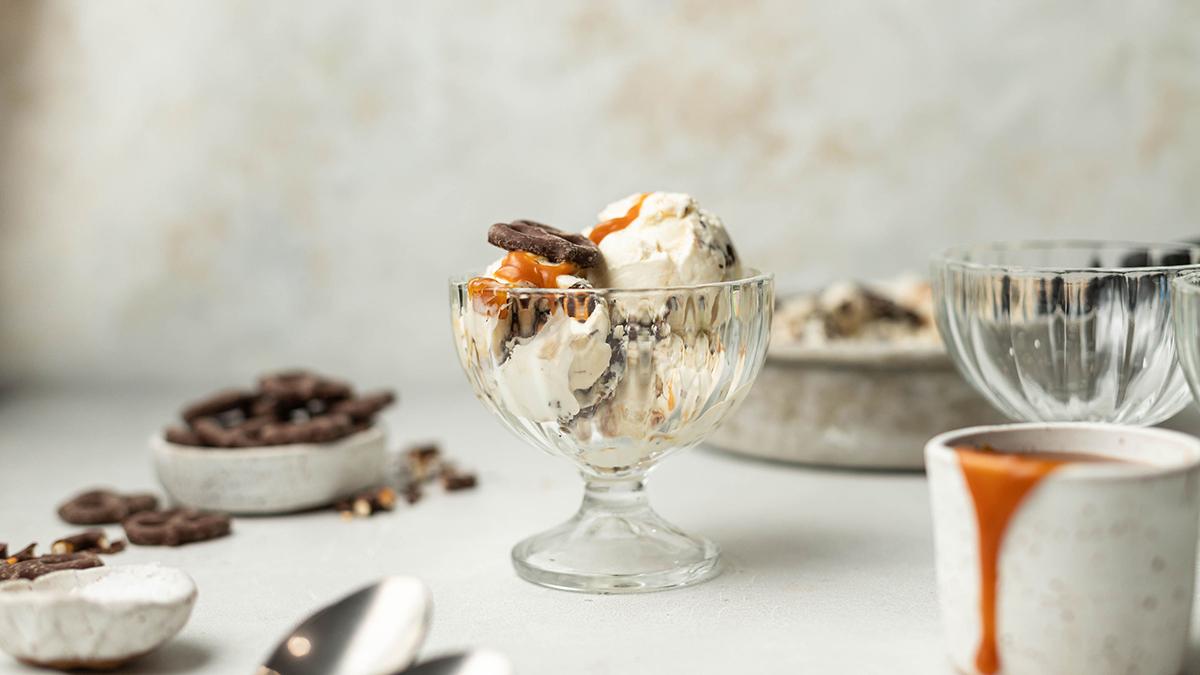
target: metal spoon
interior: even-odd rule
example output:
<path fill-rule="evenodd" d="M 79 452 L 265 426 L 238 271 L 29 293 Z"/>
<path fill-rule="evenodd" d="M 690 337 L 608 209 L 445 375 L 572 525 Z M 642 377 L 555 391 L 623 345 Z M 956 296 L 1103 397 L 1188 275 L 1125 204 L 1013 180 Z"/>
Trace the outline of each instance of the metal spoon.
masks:
<path fill-rule="evenodd" d="M 359 590 L 312 614 L 286 635 L 256 675 L 391 675 L 407 668 L 416 660 L 417 652 L 425 638 L 431 620 L 432 602 L 429 590 L 420 580 L 408 577 L 389 577 Z"/>
<path fill-rule="evenodd" d="M 398 675 L 511 675 L 513 671 L 507 658 L 496 652 L 484 650 L 478 650 L 472 652 L 454 654 L 440 657 L 423 662 Z"/>

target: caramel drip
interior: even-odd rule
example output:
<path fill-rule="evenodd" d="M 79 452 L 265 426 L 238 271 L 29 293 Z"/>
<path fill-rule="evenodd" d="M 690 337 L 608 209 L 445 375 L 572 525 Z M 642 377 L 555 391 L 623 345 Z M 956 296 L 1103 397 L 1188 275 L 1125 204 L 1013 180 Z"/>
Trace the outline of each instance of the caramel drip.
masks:
<path fill-rule="evenodd" d="M 641 207 L 643 203 L 650 193 L 641 193 L 631 208 L 622 216 L 598 223 L 587 235 L 598 246 L 608 235 L 626 228 L 639 216 Z"/>
<path fill-rule="evenodd" d="M 499 309 L 501 318 L 508 318 L 507 309 L 503 309 L 507 303 L 508 296 L 504 289 L 508 288 L 508 285 L 488 277 L 477 277 L 472 279 L 467 283 L 468 296 L 474 304 L 477 311 L 484 312 L 494 311 Z"/>
<path fill-rule="evenodd" d="M 552 263 L 526 251 L 512 251 L 502 261 L 500 266 L 493 276 L 514 285 L 525 283 L 537 288 L 558 288 L 558 277 L 565 275 L 574 275 L 579 271 L 577 266 L 571 262 Z"/>
<path fill-rule="evenodd" d="M 1104 457 L 1074 453 L 1006 453 L 970 447 L 956 447 L 955 451 L 974 504 L 979 534 L 981 635 L 974 665 L 979 672 L 989 675 L 997 672 L 1000 666 L 997 645 L 996 604 L 999 554 L 1008 524 L 1027 495 L 1041 480 L 1064 464 L 1087 461 L 1120 461 Z"/>
<path fill-rule="evenodd" d="M 467 283 L 468 295 L 475 302 L 478 311 L 499 310 L 501 318 L 507 318 L 507 308 L 508 295 L 506 289 L 516 286 L 557 289 L 559 277 L 566 275 L 576 275 L 579 271 L 578 266 L 570 262 L 552 263 L 531 253 L 523 251 L 511 251 L 505 257 L 492 277 L 475 277 Z M 576 302 L 570 298 L 569 314 L 578 319 L 586 319 L 589 313 L 586 302 Z"/>

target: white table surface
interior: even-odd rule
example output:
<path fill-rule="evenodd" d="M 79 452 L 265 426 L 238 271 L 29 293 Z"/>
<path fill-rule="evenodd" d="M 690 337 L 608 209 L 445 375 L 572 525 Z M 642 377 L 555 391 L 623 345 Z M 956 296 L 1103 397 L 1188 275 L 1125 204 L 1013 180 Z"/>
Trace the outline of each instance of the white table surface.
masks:
<path fill-rule="evenodd" d="M 171 643 L 121 672 L 249 674 L 281 634 L 312 609 L 385 574 L 417 575 L 431 587 L 435 603 L 433 627 L 423 655 L 482 645 L 506 652 L 520 674 L 745 673 L 951 673 L 940 648 L 927 494 L 922 475 L 825 471 L 746 460 L 703 448 L 671 457 L 653 475 L 650 498 L 662 513 L 683 528 L 710 536 L 722 546 L 725 567 L 719 578 L 689 589 L 629 596 L 591 596 L 552 591 L 518 580 L 508 563 L 509 548 L 519 539 L 568 518 L 578 503 L 582 484 L 567 463 L 526 447 L 504 431 L 465 389 L 448 386 L 445 391 L 403 392 L 400 406 L 386 416 L 396 445 L 436 439 L 450 456 L 480 471 L 479 489 L 450 495 L 432 491 L 419 504 L 369 519 L 346 522 L 331 511 L 283 517 L 236 519 L 232 537 L 176 549 L 136 547 L 109 559 L 110 564 L 156 561 L 186 569 L 200 586 L 199 602 L 189 623 Z M 94 485 L 157 490 L 144 441 L 178 409 L 179 393 L 122 389 L 85 392 L 9 392 L 0 398 L 0 540 L 19 547 L 34 539 L 45 545 L 74 528 L 56 519 L 55 504 L 73 492 Z M 0 673 L 45 672 L 28 668 L 0 655 Z"/>

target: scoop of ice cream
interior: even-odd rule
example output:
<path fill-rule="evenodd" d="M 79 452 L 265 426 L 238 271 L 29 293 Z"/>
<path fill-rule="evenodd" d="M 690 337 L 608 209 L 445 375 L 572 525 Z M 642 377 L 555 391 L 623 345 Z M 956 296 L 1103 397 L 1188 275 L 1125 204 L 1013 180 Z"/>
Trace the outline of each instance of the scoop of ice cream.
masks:
<path fill-rule="evenodd" d="M 655 192 L 633 195 L 609 205 L 598 215 L 601 223 L 586 233 L 598 243 L 604 262 L 588 272 L 588 279 L 598 287 L 621 288 L 647 288 L 701 284 L 735 279 L 741 277 L 741 268 L 735 249 L 721 220 L 713 214 L 702 209 L 689 194 Z M 608 224 L 617 222 L 616 228 Z"/>

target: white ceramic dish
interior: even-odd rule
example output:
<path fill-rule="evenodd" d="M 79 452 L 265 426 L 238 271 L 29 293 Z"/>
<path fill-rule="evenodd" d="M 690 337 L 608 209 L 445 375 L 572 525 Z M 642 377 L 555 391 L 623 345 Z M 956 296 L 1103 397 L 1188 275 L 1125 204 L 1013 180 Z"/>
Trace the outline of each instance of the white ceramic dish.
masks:
<path fill-rule="evenodd" d="M 177 634 L 187 622 L 197 596 L 196 586 L 187 574 L 177 569 L 155 565 L 126 565 L 56 572 L 31 580 L 13 580 L 0 583 L 0 649 L 25 662 L 61 669 L 79 668 L 110 669 L 156 648 Z"/>
<path fill-rule="evenodd" d="M 947 647 L 954 665 L 963 673 L 987 672 L 976 667 L 981 647 L 983 616 L 980 539 L 975 503 L 954 447 L 987 445 L 1010 452 L 1077 452 L 1127 461 L 1068 463 L 1047 474 L 1018 502 L 999 541 L 995 585 L 995 633 L 1000 672 L 1009 675 L 1060 673 L 1171 675 L 1181 672 L 1188 644 L 1200 513 L 1200 439 L 1174 431 L 1087 423 L 1008 425 L 959 430 L 932 439 L 926 449 L 934 522 L 938 592 Z"/>
<path fill-rule="evenodd" d="M 767 459 L 804 464 L 852 468 L 893 469 L 921 469 L 924 465 L 922 447 L 931 436 L 951 429 L 1003 421 L 1003 417 L 958 374 L 948 356 L 936 345 L 842 345 L 820 349 L 773 344 L 759 378 L 743 404 L 711 437 L 710 443 L 728 451 Z"/>
<path fill-rule="evenodd" d="M 232 449 L 200 448 L 169 443 L 159 433 L 150 440 L 158 479 L 173 502 L 190 507 L 240 514 L 265 514 L 290 512 L 327 505 L 338 498 L 379 483 L 385 467 L 386 435 L 379 424 L 369 429 L 338 441 L 322 444 L 299 444 Z"/>

